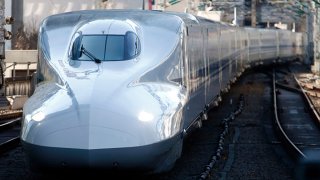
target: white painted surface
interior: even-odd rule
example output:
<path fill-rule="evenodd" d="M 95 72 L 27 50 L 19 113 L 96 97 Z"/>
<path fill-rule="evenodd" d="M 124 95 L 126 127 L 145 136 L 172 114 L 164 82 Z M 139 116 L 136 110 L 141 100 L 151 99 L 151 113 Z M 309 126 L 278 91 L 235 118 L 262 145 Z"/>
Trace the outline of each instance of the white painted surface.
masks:
<path fill-rule="evenodd" d="M 21 63 L 33 62 L 37 62 L 37 57 L 38 53 L 37 50 L 6 50 L 6 57 L 5 62 L 8 63 L 16 62 Z"/>

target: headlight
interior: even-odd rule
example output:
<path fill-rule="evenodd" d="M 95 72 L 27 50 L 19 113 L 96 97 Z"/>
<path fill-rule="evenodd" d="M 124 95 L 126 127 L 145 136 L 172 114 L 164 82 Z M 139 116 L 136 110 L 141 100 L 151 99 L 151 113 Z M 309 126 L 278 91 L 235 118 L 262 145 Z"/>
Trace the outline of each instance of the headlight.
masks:
<path fill-rule="evenodd" d="M 153 120 L 154 118 L 153 114 L 143 111 L 141 111 L 138 116 L 138 119 L 143 122 L 148 122 Z"/>
<path fill-rule="evenodd" d="M 38 112 L 31 116 L 32 120 L 37 121 L 37 122 L 41 121 L 45 118 L 45 114 L 41 111 Z"/>

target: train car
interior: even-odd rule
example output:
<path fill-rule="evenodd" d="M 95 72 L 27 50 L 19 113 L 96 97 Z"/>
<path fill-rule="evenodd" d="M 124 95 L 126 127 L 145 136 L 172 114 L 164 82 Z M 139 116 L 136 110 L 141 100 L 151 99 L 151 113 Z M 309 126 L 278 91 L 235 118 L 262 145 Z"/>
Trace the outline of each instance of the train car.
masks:
<path fill-rule="evenodd" d="M 231 84 L 249 65 L 271 62 L 278 59 L 295 59 L 303 54 L 302 34 L 283 31 L 236 27 L 183 13 L 134 10 L 91 10 L 65 13 L 51 16 L 43 20 L 40 28 L 38 45 L 39 57 L 37 71 L 37 86 L 34 93 L 28 100 L 23 109 L 23 120 L 21 134 L 21 142 L 31 165 L 46 167 L 112 169 L 133 170 L 156 173 L 170 170 L 181 155 L 183 140 L 187 132 L 195 126 L 201 127 L 201 121 L 207 119 L 207 111 L 221 100 L 221 93 L 229 90 Z"/>

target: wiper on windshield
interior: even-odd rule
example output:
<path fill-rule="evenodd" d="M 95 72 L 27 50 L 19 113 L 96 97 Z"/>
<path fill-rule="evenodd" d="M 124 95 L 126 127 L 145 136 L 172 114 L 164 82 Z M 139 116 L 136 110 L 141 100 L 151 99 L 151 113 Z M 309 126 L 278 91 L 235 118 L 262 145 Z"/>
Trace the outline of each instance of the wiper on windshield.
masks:
<path fill-rule="evenodd" d="M 81 47 L 81 52 L 83 53 L 96 63 L 101 63 L 101 60 L 96 57 L 91 53 L 83 47 L 83 44 Z"/>

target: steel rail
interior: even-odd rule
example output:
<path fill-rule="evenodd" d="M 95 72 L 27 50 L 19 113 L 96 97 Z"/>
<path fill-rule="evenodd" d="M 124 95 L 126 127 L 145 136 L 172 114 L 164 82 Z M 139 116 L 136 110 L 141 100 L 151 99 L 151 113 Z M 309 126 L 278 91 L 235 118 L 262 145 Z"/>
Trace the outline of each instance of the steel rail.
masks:
<path fill-rule="evenodd" d="M 280 138 L 283 142 L 283 143 L 287 148 L 292 155 L 297 159 L 302 157 L 305 158 L 306 158 L 306 156 L 291 140 L 283 129 L 279 119 L 278 112 L 278 107 L 276 87 L 276 82 L 275 71 L 273 68 L 273 73 L 272 86 L 273 92 L 272 90 L 273 102 L 274 118 L 274 124 L 276 127 L 277 133 Z"/>

